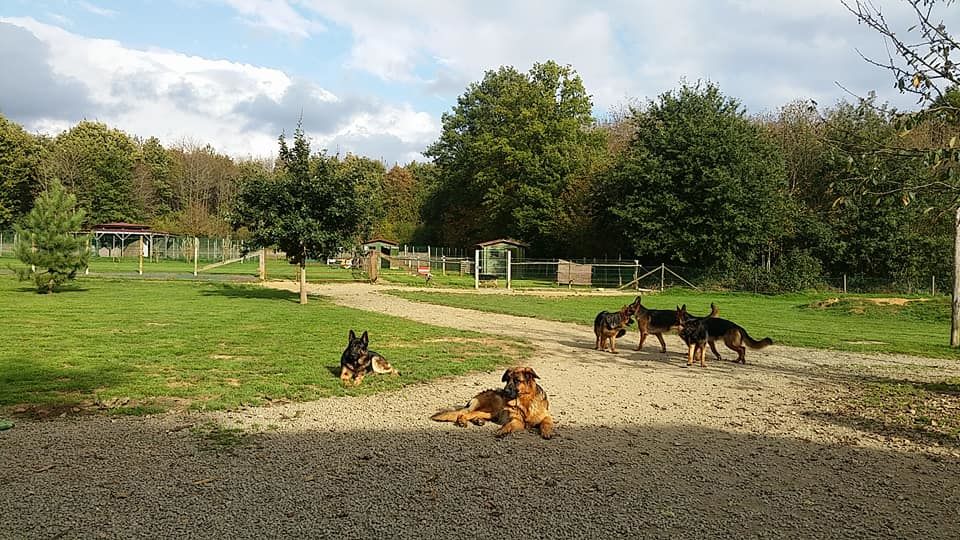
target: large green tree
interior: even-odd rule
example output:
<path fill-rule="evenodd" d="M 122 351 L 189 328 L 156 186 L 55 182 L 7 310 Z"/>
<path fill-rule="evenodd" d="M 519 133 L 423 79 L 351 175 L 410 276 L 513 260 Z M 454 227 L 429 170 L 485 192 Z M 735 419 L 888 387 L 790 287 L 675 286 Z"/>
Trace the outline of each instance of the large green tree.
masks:
<path fill-rule="evenodd" d="M 442 222 L 439 242 L 464 245 L 498 236 L 511 236 L 530 242 L 533 251 L 545 254 L 563 252 L 567 237 L 566 216 L 583 210 L 565 207 L 563 196 L 572 178 L 586 169 L 604 149 L 603 135 L 594 128 L 590 98 L 579 75 L 571 67 L 550 61 L 533 66 L 529 73 L 521 73 L 510 66 L 487 72 L 483 80 L 468 87 L 451 112 L 443 115 L 441 137 L 424 152 L 437 165 L 440 183 L 429 206 L 433 211 L 432 218 Z"/>
<path fill-rule="evenodd" d="M 142 214 L 134 194 L 133 173 L 137 146 L 126 133 L 97 122 L 83 121 L 56 137 L 44 159 L 45 178 L 58 180 L 69 190 L 76 195 L 79 205 L 86 213 L 87 224 L 138 220 Z"/>
<path fill-rule="evenodd" d="M 32 204 L 36 194 L 39 190 L 41 178 L 40 162 L 43 148 L 40 140 L 26 132 L 17 124 L 0 115 L 0 230 L 7 228 L 27 212 Z"/>
<path fill-rule="evenodd" d="M 247 227 L 251 245 L 258 247 L 275 246 L 285 253 L 290 263 L 299 266 L 301 304 L 307 304 L 306 285 L 306 263 L 308 259 L 324 258 L 338 253 L 341 249 L 355 247 L 362 222 L 356 175 L 336 173 L 337 159 L 320 155 L 311 160 L 310 147 L 302 128 L 299 124 L 295 131 L 293 147 L 289 147 L 283 135 L 279 138 L 279 155 L 273 175 L 262 169 L 243 168 L 250 176 L 243 178 L 231 218 L 235 227 Z"/>
<path fill-rule="evenodd" d="M 861 193 L 882 197 L 894 196 L 906 204 L 925 198 L 949 203 L 953 212 L 943 214 L 951 221 L 955 232 L 952 311 L 951 346 L 960 348 L 960 89 L 960 64 L 956 61 L 960 53 L 960 38 L 952 33 L 945 21 L 948 13 L 955 9 L 955 0 L 902 0 L 916 16 L 915 23 L 905 29 L 896 28 L 884 15 L 879 3 L 861 0 L 841 1 L 858 20 L 882 36 L 890 53 L 886 58 L 876 59 L 863 57 L 869 62 L 888 71 L 900 92 L 915 95 L 921 110 L 900 115 L 901 132 L 906 138 L 918 126 L 934 124 L 945 136 L 928 138 L 924 143 L 913 147 L 878 145 L 862 154 L 873 160 L 877 153 L 901 157 L 910 160 L 920 157 L 924 162 L 923 169 L 916 174 L 865 183 L 860 186 Z"/>
<path fill-rule="evenodd" d="M 610 229 L 618 229 L 638 256 L 707 268 L 717 261 L 758 261 L 784 234 L 788 210 L 782 195 L 785 187 L 782 157 L 775 146 L 762 136 L 759 127 L 748 119 L 736 100 L 724 96 L 714 84 L 683 85 L 676 91 L 665 93 L 642 110 L 634 110 L 636 130 L 629 146 L 610 170 L 608 180 L 600 183 L 596 200 L 606 211 L 605 218 Z"/>
<path fill-rule="evenodd" d="M 137 141 L 137 151 L 135 157 L 133 177 L 134 189 L 139 205 L 144 211 L 144 217 L 152 221 L 156 220 L 171 213 L 174 206 L 174 195 L 171 183 L 172 169 L 172 161 L 170 155 L 156 137 L 151 137 L 143 141 Z"/>
<path fill-rule="evenodd" d="M 338 185 L 352 185 L 356 191 L 357 196 L 362 203 L 359 208 L 358 231 L 363 237 L 371 235 L 377 222 L 383 219 L 386 211 L 386 203 L 387 197 L 384 184 L 385 168 L 382 162 L 366 157 L 349 154 L 342 158 L 337 156 L 329 157 L 322 155 L 315 156 L 314 161 L 328 161 L 327 165 L 332 166 Z M 315 167 L 323 163 L 314 163 Z"/>
<path fill-rule="evenodd" d="M 25 217 L 22 225 L 17 227 L 18 241 L 15 247 L 16 257 L 29 267 L 17 270 L 21 278 L 33 280 L 39 292 L 46 293 L 54 292 L 56 288 L 75 278 L 77 272 L 85 268 L 89 258 L 89 239 L 83 235 L 77 235 L 84 218 L 83 210 L 77 209 L 76 197 L 68 193 L 59 182 L 54 181 L 47 190 L 40 194 L 33 208 Z"/>

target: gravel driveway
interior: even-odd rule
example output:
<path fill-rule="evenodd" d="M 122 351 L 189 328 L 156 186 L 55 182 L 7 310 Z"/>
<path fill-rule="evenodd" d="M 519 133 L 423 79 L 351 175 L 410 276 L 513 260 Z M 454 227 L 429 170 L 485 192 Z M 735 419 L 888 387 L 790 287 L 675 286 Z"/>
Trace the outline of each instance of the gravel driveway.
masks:
<path fill-rule="evenodd" d="M 276 537 L 361 538 L 535 537 L 774 538 L 960 538 L 960 455 L 956 446 L 932 446 L 890 436 L 849 419 L 825 414 L 814 404 L 845 392 L 843 382 L 864 372 L 912 378 L 960 374 L 960 363 L 900 356 L 872 356 L 780 347 L 748 352 L 748 366 L 713 361 L 706 369 L 682 367 L 679 339 L 669 336 L 667 355 L 652 344 L 635 353 L 636 332 L 622 339 L 620 355 L 594 351 L 591 327 L 413 303 L 382 293 L 383 287 L 351 284 L 320 286 L 312 290 L 342 304 L 422 321 L 528 339 L 537 350 L 531 361 L 550 397 L 559 436 L 546 442 L 530 432 L 495 440 L 492 426 L 460 428 L 426 419 L 435 409 L 460 404 L 481 389 L 499 385 L 500 372 L 478 373 L 373 396 L 340 398 L 219 413 L 173 413 L 135 418 L 85 417 L 21 423 L 0 435 L 0 538 L 253 538 Z"/>

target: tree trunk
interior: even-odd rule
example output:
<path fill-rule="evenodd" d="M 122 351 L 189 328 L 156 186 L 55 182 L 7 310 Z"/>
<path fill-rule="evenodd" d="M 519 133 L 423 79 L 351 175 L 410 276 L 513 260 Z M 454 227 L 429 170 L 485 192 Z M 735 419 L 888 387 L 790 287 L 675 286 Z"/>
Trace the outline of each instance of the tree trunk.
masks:
<path fill-rule="evenodd" d="M 955 348 L 960 346 L 960 207 L 959 205 L 956 212 L 955 225 L 955 241 L 953 286 L 952 303 L 952 314 L 951 327 L 950 346 Z"/>
<path fill-rule="evenodd" d="M 306 277 L 306 260 L 304 259 L 300 264 L 300 304 L 303 305 L 307 304 Z"/>

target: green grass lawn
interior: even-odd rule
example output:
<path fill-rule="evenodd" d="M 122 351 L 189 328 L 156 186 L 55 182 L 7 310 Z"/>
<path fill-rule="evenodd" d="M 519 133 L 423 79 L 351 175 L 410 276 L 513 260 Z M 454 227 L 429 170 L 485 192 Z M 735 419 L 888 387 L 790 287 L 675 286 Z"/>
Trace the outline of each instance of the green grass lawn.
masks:
<path fill-rule="evenodd" d="M 863 352 L 903 353 L 922 356 L 960 359 L 960 352 L 949 347 L 950 303 L 947 297 L 911 302 L 904 306 L 878 305 L 869 300 L 870 296 L 844 296 L 839 302 L 829 303 L 823 301 L 837 296 L 826 293 L 768 296 L 742 293 L 704 293 L 681 289 L 669 289 L 663 293 L 644 295 L 644 305 L 649 308 L 671 309 L 685 303 L 693 314 L 707 314 L 710 302 L 716 302 L 720 309 L 720 316 L 741 324 L 756 340 L 769 336 L 778 344 L 793 346 Z M 464 308 L 582 324 L 591 326 L 596 313 L 602 310 L 614 310 L 632 301 L 636 295 L 610 296 L 592 296 L 588 295 L 559 297 L 523 295 L 492 295 L 461 293 L 433 293 L 426 291 L 390 291 L 395 295 L 412 300 Z M 635 330 L 628 334 L 630 341 L 637 339 Z"/>
<path fill-rule="evenodd" d="M 114 412 L 145 413 L 172 407 L 225 408 L 279 400 L 307 400 L 333 395 L 370 393 L 473 370 L 484 370 L 511 363 L 529 353 L 529 345 L 479 334 L 441 328 L 333 305 L 321 299 L 300 307 L 295 294 L 249 286 L 206 283 L 95 279 L 80 279 L 72 288 L 53 295 L 37 295 L 29 285 L 8 275 L 0 277 L 0 408 L 43 415 L 76 407 L 82 411 L 110 408 Z M 339 359 L 350 329 L 371 331 L 371 348 L 385 355 L 403 376 L 369 376 L 359 388 L 342 388 L 339 379 Z"/>
<path fill-rule="evenodd" d="M 139 263 L 138 258 L 128 257 L 117 259 L 96 257 L 90 259 L 89 267 L 92 274 L 128 274 L 132 276 L 138 275 Z M 352 270 L 310 261 L 307 266 L 308 282 L 353 280 L 357 277 Z M 174 260 L 162 260 L 155 262 L 144 260 L 143 269 L 145 275 L 170 274 L 192 274 L 194 270 L 194 262 Z M 199 272 L 200 274 L 233 275 L 254 277 L 259 273 L 259 262 L 255 257 L 246 261 L 227 264 Z M 269 257 L 266 266 L 267 279 L 288 279 L 292 280 L 297 278 L 297 267 L 288 263 L 286 260 Z M 23 266 L 16 258 L 4 257 L 0 259 L 0 270 L 5 270 L 10 266 Z M 199 269 L 205 266 L 215 261 L 200 261 Z"/>

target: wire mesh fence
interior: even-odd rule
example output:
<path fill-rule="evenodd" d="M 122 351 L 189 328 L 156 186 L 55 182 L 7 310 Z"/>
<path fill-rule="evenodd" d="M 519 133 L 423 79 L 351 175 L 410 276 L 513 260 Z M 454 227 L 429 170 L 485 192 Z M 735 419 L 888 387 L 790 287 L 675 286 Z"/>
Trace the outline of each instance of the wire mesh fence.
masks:
<path fill-rule="evenodd" d="M 384 281 L 403 284 L 425 284 L 463 288 L 483 287 L 654 290 L 678 287 L 745 290 L 761 293 L 775 292 L 760 278 L 754 283 L 741 283 L 734 287 L 703 269 L 663 264 L 644 264 L 634 260 L 512 258 L 503 250 L 490 250 L 478 259 L 476 251 L 438 246 L 402 245 L 379 257 L 378 263 Z M 154 235 L 146 238 L 91 237 L 91 256 L 88 274 L 162 276 L 208 276 L 219 280 L 239 275 L 241 279 L 259 278 L 259 251 L 246 252 L 242 242 L 229 238 Z M 901 279 L 887 279 L 854 274 L 821 275 L 812 288 L 839 293 L 864 294 L 950 295 L 952 288 L 952 275 L 913 276 Z M 345 254 L 331 259 L 308 261 L 308 281 L 366 281 L 370 275 L 360 254 Z M 289 264 L 283 253 L 268 249 L 264 264 L 266 279 L 297 279 L 298 268 Z M 0 272 L 14 262 L 14 246 L 17 239 L 13 230 L 0 231 Z"/>

